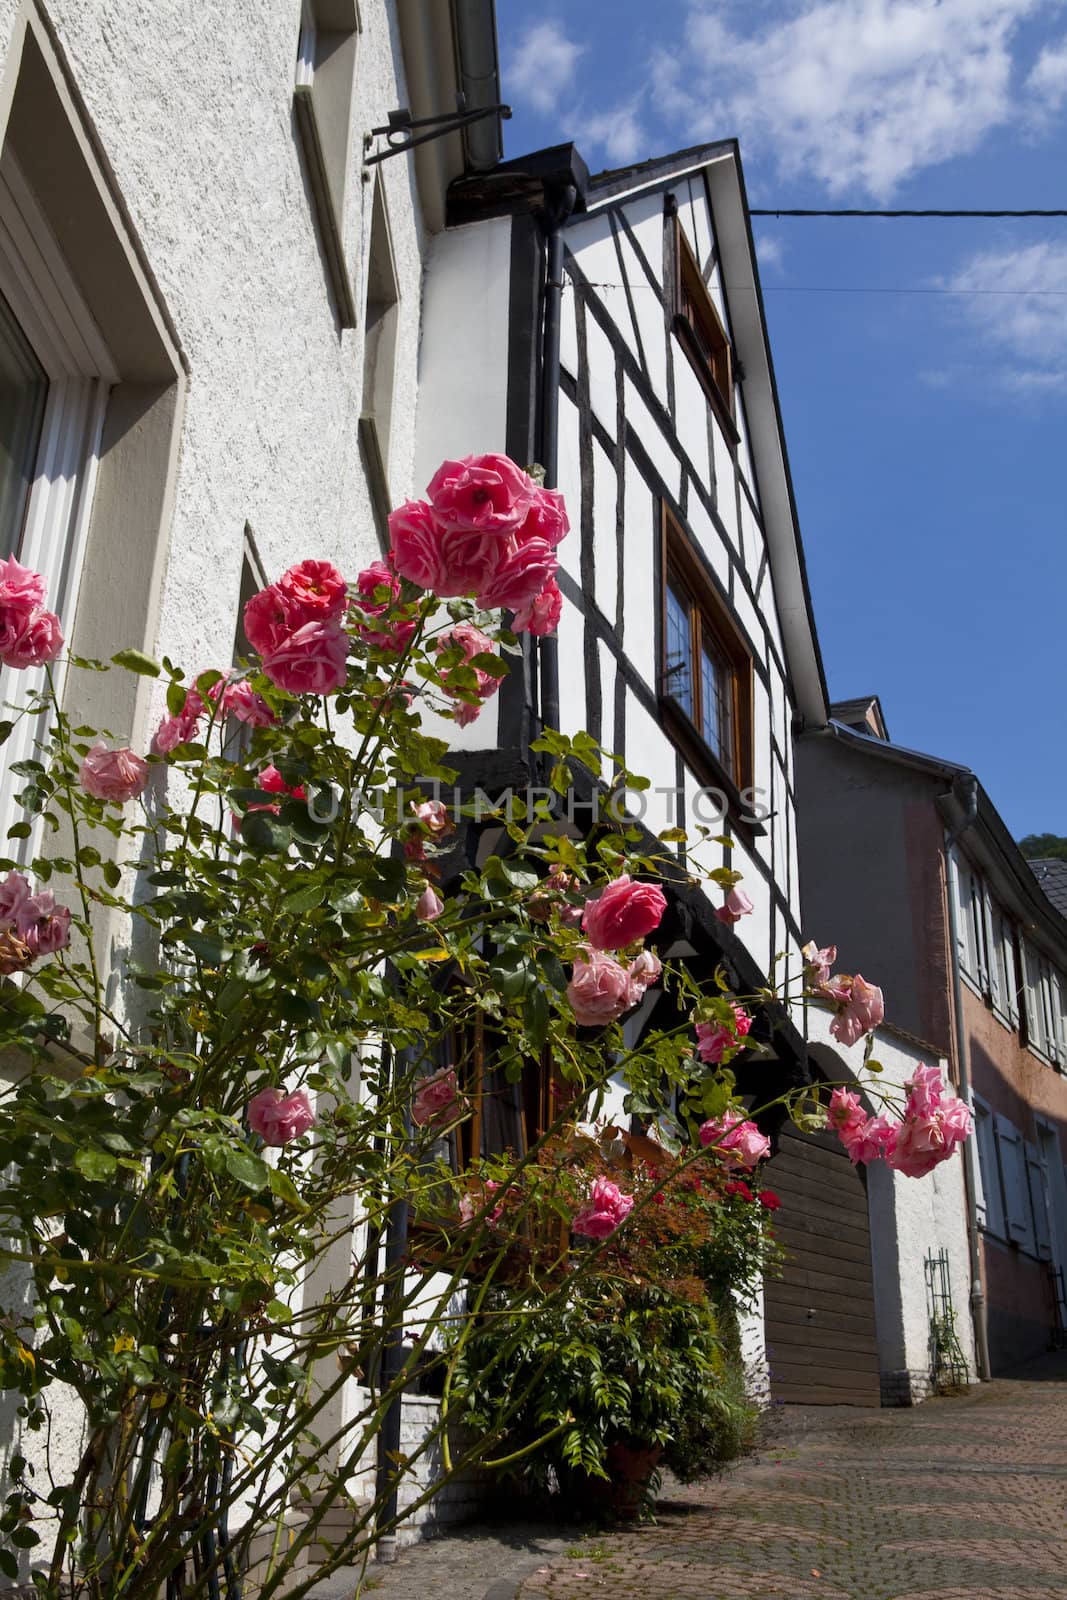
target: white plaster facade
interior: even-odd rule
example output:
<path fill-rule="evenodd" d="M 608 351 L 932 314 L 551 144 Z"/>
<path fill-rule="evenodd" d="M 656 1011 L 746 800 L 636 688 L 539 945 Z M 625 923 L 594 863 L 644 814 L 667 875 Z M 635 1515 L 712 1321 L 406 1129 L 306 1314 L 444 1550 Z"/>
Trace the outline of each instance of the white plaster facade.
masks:
<path fill-rule="evenodd" d="M 883 1404 L 909 1404 L 923 1401 L 931 1392 L 931 1310 L 926 1271 L 927 1259 L 945 1253 L 950 1281 L 956 1335 L 972 1380 L 976 1371 L 973 1325 L 970 1310 L 971 1275 L 963 1162 L 958 1153 L 923 1179 L 908 1178 L 878 1161 L 867 1165 L 867 1187 L 877 1340 Z M 876 1082 L 897 1115 L 907 1094 L 903 1086 L 920 1064 L 940 1066 L 944 1078 L 948 1078 L 947 1063 L 910 1036 L 884 1025 L 875 1035 L 873 1056 L 883 1068 Z M 820 1068 L 834 1083 L 872 1076 L 863 1072 L 865 1041 L 845 1048 L 830 1036 L 831 1012 L 814 1004 L 808 1008 L 808 1036 Z"/>

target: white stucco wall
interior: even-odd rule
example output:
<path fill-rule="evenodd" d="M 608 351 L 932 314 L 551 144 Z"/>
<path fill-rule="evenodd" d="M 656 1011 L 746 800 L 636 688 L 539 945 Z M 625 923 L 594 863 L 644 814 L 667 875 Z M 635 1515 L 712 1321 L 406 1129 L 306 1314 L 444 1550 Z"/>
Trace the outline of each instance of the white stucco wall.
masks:
<path fill-rule="evenodd" d="M 927 1177 L 916 1179 L 900 1175 L 879 1161 L 867 1167 L 872 1262 L 879 1355 L 884 1399 L 891 1404 L 922 1400 L 930 1391 L 930 1313 L 925 1268 L 927 1257 L 947 1252 L 956 1333 L 972 1377 L 975 1371 L 975 1351 L 969 1301 L 971 1283 L 962 1156 L 958 1152 Z M 946 1064 L 923 1052 L 920 1042 L 884 1027 L 877 1032 L 873 1055 L 884 1069 L 877 1079 L 892 1114 L 899 1115 L 906 1092 L 903 1087 L 919 1064 L 940 1065 L 947 1081 Z M 808 1008 L 808 1037 L 820 1066 L 835 1083 L 862 1074 L 864 1043 L 845 1049 L 829 1035 L 830 1011 L 814 1006 Z"/>
<path fill-rule="evenodd" d="M 47 0 L 44 7 L 133 231 L 189 366 L 172 514 L 162 533 L 164 558 L 157 633 L 149 646 L 192 671 L 229 664 L 234 642 L 246 522 L 250 526 L 268 579 L 303 557 L 331 558 L 351 578 L 379 551 L 357 428 L 362 405 L 366 263 L 375 182 L 381 184 L 390 223 L 399 305 L 388 469 L 394 501 L 412 492 L 423 234 L 409 159 L 382 163 L 374 181 L 362 181 L 363 133 L 406 100 L 393 5 L 386 0 L 361 0 L 344 231 L 347 264 L 360 326 L 339 329 L 293 114 L 293 86 L 302 0 L 233 0 L 223 9 L 173 0 Z M 80 1412 L 58 1406 L 50 1441 L 56 1482 L 68 1479 L 80 1452 Z M 14 81 L 20 0 L 0 0 L 0 65 L 8 98 Z M 158 699 L 135 733 L 135 744 L 146 745 L 161 706 Z M 0 1419 L 0 1453 L 8 1454 L 15 1429 Z M 140 641 L 117 637 L 112 648 Z"/>
<path fill-rule="evenodd" d="M 46 7 L 190 366 L 176 493 L 161 603 L 157 648 L 194 669 L 227 663 L 232 650 L 245 522 L 251 525 L 268 577 L 303 556 L 327 557 L 352 574 L 378 553 L 357 431 L 362 389 L 363 333 L 337 328 L 293 116 L 293 85 L 301 0 L 236 0 L 224 13 L 178 0 L 50 0 Z M 421 268 L 420 229 L 409 161 L 401 157 L 377 168 L 389 215 L 400 301 L 389 469 L 395 498 L 411 489 Z M 366 297 L 364 266 L 374 183 L 361 181 L 362 134 L 405 99 L 387 0 L 362 0 L 345 223 L 347 263 L 360 320 Z M 0 0 L 0 39 L 9 37 L 17 9 L 14 0 Z"/>

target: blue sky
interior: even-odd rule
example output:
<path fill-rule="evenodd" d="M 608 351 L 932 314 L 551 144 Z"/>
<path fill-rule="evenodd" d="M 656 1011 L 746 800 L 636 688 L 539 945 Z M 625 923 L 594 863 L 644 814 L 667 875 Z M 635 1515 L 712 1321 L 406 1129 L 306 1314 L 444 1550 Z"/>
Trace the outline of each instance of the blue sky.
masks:
<path fill-rule="evenodd" d="M 1067 220 L 826 220 L 773 221 L 757 228 L 760 268 L 820 638 L 832 697 L 879 692 L 893 739 L 973 766 L 1014 833 L 1067 830 L 1067 730 L 1064 715 L 1064 600 L 1067 593 Z M 506 131 L 508 156 L 573 137 L 594 171 L 719 137 L 739 136 L 751 205 L 986 208 L 1067 207 L 1067 0 L 655 0 L 497 1 L 503 91 L 515 114 Z"/>

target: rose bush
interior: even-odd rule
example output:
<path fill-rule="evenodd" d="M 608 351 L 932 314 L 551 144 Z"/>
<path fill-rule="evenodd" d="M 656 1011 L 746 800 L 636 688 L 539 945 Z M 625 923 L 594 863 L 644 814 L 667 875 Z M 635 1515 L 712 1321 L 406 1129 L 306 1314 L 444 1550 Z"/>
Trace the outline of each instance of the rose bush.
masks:
<path fill-rule="evenodd" d="M 448 1457 L 446 1415 L 404 1458 L 384 1452 L 373 1496 L 355 1500 L 350 1485 L 416 1374 L 448 1377 L 478 1344 L 484 1395 L 540 1317 L 570 1317 L 608 1249 L 620 1253 L 701 1161 L 722 1227 L 701 1236 L 703 1275 L 743 1283 L 748 1266 L 729 1241 L 757 1237 L 765 1207 L 722 1186 L 734 1166 L 752 1170 L 767 1143 L 740 1106 L 727 1057 L 757 1049 L 734 996 L 640 944 L 657 933 L 665 899 L 654 878 L 675 856 L 676 833 L 652 846 L 623 819 L 576 843 L 546 797 L 507 822 L 498 854 L 466 836 L 476 824 L 435 792 L 457 778 L 423 711 L 460 725 L 475 718 L 504 675 L 516 634 L 478 604 L 489 596 L 542 633 L 558 613 L 553 554 L 568 528 L 561 500 L 504 457 L 474 457 L 442 467 L 423 501 L 393 513 L 391 558 L 347 579 L 330 561 L 301 560 L 247 603 L 243 620 L 253 656 L 236 667 L 195 673 L 121 649 L 110 667 L 157 679 L 163 714 L 148 754 L 116 746 L 77 715 L 80 676 L 108 665 L 71 659 L 60 705 L 47 666 L 61 633 L 37 575 L 0 563 L 0 657 L 44 668 L 21 710 L 41 731 L 8 836 L 26 858 L 0 860 L 0 1042 L 15 1071 L 0 1104 L 0 1260 L 8 1266 L 0 1325 L 0 1384 L 16 1392 L 26 1447 L 14 1458 L 0 1530 L 0 1571 L 15 1580 L 31 1555 L 45 1593 L 104 1600 L 152 1600 L 171 1585 L 193 1600 L 242 1567 L 270 1531 L 260 1593 L 292 1600 L 397 1527 L 396 1489 L 440 1439 L 448 1473 L 489 1454 L 510 1428 L 516 1394 L 507 1395 L 457 1462 Z M 567 1129 L 616 1072 L 632 1104 L 665 1112 L 653 1172 L 576 1171 Z M 490 1093 L 523 1082 L 553 1063 L 547 1115 L 494 1170 L 480 1171 L 476 1138 Z M 943 1157 L 959 1135 L 959 1117 L 920 1083 L 902 1145 L 906 1171 Z M 575 759 L 599 774 L 604 756 L 590 738 L 543 731 L 548 796 L 566 793 Z M 655 984 L 666 988 L 684 1020 L 625 1050 L 620 1023 Z M 640 1320 L 651 1338 L 664 1303 L 677 1337 L 707 1322 L 657 1282 Z M 80 1454 L 72 1466 L 48 1455 L 55 1417 L 75 1412 Z M 751 908 L 730 869 L 711 870 L 734 920 Z M 491 1349 L 480 1338 L 489 1295 L 505 1312 Z M 329 1517 L 330 1553 L 310 1578 L 301 1575 Z M 717 1064 L 698 1030 L 716 1025 L 732 1034 Z M 857 1022 L 875 1015 L 855 978 L 849 996 Z M 633 776 L 610 765 L 603 781 L 623 790 Z M 275 1536 L 297 1502 L 302 1514 L 290 1536 Z M 400 1224 L 410 1209 L 418 1224 L 407 1249 Z"/>

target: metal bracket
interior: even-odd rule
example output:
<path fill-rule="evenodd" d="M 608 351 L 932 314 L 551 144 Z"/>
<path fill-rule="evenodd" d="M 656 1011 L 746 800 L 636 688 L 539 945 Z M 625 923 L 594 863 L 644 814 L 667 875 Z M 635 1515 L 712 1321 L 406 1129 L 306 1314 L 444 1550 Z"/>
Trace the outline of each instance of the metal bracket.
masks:
<path fill-rule="evenodd" d="M 512 118 L 512 111 L 509 105 L 497 104 L 472 110 L 467 110 L 461 95 L 457 111 L 424 118 L 413 118 L 409 108 L 403 107 L 389 113 L 387 124 L 370 130 L 364 137 L 364 166 L 371 166 L 433 140 L 466 127 L 487 117 L 498 115 L 505 120 Z M 384 137 L 388 147 L 368 155 L 374 139 Z M 431 130 L 424 132 L 416 132 L 421 129 Z"/>

